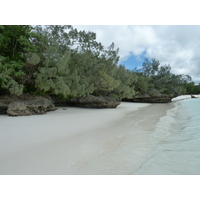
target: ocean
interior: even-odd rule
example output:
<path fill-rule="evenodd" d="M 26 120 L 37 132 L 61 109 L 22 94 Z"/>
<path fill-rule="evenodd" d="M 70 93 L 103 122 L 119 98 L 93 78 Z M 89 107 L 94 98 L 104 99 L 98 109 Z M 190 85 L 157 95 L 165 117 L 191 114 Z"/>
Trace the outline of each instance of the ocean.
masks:
<path fill-rule="evenodd" d="M 156 128 L 151 135 L 149 141 L 153 147 L 151 152 L 138 170 L 137 170 L 132 174 L 143 175 L 141 174 L 148 175 L 200 175 L 200 98 L 195 98 L 193 99 L 188 99 L 180 101 L 174 102 L 175 107 L 167 111 L 167 115 L 162 117 L 158 123 L 157 122 Z"/>

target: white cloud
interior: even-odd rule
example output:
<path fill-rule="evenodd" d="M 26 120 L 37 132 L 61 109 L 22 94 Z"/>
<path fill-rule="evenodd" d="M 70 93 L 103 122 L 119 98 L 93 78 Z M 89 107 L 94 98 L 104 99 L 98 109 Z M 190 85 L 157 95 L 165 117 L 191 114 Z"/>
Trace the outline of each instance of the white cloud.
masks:
<path fill-rule="evenodd" d="M 88 25 L 88 26 L 80 25 L 82 26 L 73 26 L 79 29 L 94 31 L 97 35 L 97 40 L 107 47 L 112 42 L 114 42 L 116 47 L 119 47 L 119 54 L 121 60 L 126 60 L 132 54 L 139 56 L 142 52 L 146 51 L 146 56 L 158 59 L 162 63 L 166 63 L 170 64 L 172 68 L 172 72 L 178 74 L 186 74 L 190 75 L 195 82 L 200 82 L 200 60 L 199 56 L 200 42 L 200 26 L 134 26 L 123 25 L 109 26 L 110 25 L 102 26 L 101 25 L 95 26 Z"/>

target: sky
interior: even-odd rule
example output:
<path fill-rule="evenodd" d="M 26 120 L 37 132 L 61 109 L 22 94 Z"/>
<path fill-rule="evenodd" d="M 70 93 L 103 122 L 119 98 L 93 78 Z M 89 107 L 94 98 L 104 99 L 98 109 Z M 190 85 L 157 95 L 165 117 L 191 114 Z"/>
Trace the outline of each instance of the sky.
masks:
<path fill-rule="evenodd" d="M 119 63 L 125 65 L 125 67 L 131 70 L 142 65 L 145 57 L 151 58 L 155 58 L 160 61 L 161 64 L 170 64 L 172 73 L 190 75 L 195 83 L 200 83 L 200 55 L 199 51 L 200 47 L 200 25 L 72 25 L 79 30 L 91 31 L 95 32 L 97 37 L 97 41 L 101 42 L 106 48 L 113 42 L 115 43 L 115 47 L 119 49 L 119 53 L 120 59 Z"/>

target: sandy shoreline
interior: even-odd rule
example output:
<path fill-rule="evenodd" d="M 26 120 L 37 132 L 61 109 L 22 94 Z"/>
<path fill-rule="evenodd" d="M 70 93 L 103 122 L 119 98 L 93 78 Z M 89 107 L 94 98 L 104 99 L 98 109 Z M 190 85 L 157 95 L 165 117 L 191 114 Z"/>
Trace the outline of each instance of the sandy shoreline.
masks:
<path fill-rule="evenodd" d="M 8 174 L 12 175 L 17 174 L 85 174 L 130 174 L 139 168 L 146 158 L 151 149 L 147 144 L 149 140 L 149 134 L 154 130 L 156 125 L 160 118 L 166 114 L 166 111 L 174 106 L 174 104 L 157 104 L 135 103 L 127 103 L 123 102 L 117 109 L 98 109 L 70 108 L 64 111 L 62 107 L 56 111 L 47 113 L 44 115 L 24 117 L 9 117 L 5 115 L 0 115 L 0 174 Z"/>

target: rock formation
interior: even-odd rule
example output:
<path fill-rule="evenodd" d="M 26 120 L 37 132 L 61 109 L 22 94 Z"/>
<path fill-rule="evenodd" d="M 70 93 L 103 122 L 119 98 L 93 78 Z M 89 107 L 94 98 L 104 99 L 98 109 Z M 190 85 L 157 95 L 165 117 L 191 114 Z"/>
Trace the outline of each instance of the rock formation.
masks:
<path fill-rule="evenodd" d="M 26 116 L 30 115 L 43 114 L 47 112 L 48 111 L 52 111 L 56 109 L 54 103 L 51 99 L 50 97 L 45 98 L 40 96 L 36 96 L 34 97 L 28 94 L 24 94 L 20 96 L 14 95 L 6 95 L 0 96 L 0 114 L 7 114 L 11 116 Z"/>
<path fill-rule="evenodd" d="M 167 103 L 171 102 L 171 99 L 176 97 L 179 95 L 167 95 L 163 94 L 158 96 L 146 94 L 142 95 L 137 95 L 130 99 L 124 99 L 124 101 L 135 102 L 150 103 Z"/>
<path fill-rule="evenodd" d="M 122 102 L 109 97 L 97 96 L 99 97 L 90 95 L 86 97 L 76 98 L 75 97 L 71 99 L 68 103 L 71 106 L 81 107 L 92 108 L 115 108 Z"/>
<path fill-rule="evenodd" d="M 48 99 L 43 98 L 43 99 L 34 100 L 28 101 L 15 101 L 13 102 L 8 105 L 7 114 L 11 116 L 26 116 L 30 115 L 43 114 L 47 112 L 48 111 L 54 111 L 55 109 L 55 107 L 52 101 Z"/>
<path fill-rule="evenodd" d="M 8 105 L 9 104 L 1 103 L 0 104 L 0 114 L 6 114 L 7 113 Z"/>

